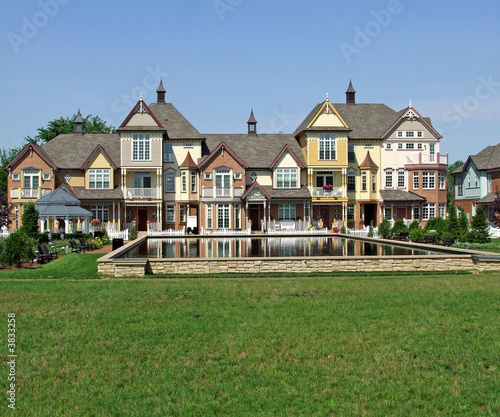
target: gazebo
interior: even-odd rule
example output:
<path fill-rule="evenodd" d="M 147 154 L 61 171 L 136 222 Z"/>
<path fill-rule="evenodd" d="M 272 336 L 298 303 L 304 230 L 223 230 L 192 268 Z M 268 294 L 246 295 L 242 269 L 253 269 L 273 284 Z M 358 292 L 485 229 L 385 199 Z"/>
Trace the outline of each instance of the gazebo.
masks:
<path fill-rule="evenodd" d="M 40 198 L 36 202 L 36 207 L 39 213 L 42 234 L 46 229 L 50 234 L 53 230 L 54 220 L 64 220 L 64 233 L 68 233 L 75 232 L 75 225 L 78 220 L 84 220 L 84 232 L 89 234 L 89 228 L 90 222 L 93 216 L 91 212 L 81 207 L 81 202 L 75 197 L 68 192 L 65 188 L 61 187 Z M 45 226 L 47 220 L 47 228 Z M 72 226 L 70 230 L 70 222 Z"/>

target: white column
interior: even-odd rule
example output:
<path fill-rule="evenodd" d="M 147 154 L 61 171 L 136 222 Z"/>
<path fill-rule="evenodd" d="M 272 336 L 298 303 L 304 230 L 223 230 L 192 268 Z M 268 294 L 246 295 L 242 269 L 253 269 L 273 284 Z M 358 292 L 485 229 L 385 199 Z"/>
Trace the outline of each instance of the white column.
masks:
<path fill-rule="evenodd" d="M 64 220 L 65 220 L 65 234 L 68 234 L 69 232 L 69 222 L 70 220 L 68 216 L 66 216 Z"/>

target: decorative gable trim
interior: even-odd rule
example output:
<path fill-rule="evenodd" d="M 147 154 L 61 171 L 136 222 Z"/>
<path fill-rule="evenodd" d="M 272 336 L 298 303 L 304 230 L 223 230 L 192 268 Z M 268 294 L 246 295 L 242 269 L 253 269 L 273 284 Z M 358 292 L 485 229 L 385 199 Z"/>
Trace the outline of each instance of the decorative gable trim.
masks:
<path fill-rule="evenodd" d="M 66 183 L 62 183 L 58 188 L 66 190 L 69 194 L 76 198 L 78 198 L 77 197 L 72 188 L 70 184 Z"/>
<path fill-rule="evenodd" d="M 301 162 L 293 151 L 287 143 L 272 163 L 269 168 L 272 170 L 284 154 L 286 152 L 288 152 L 292 157 L 300 168 L 304 169 L 305 165 Z"/>
<path fill-rule="evenodd" d="M 418 119 L 437 139 L 441 139 L 443 137 L 427 122 L 428 121 L 424 118 L 412 107 L 410 101 L 410 106 L 403 110 L 398 118 L 391 126 L 381 137 L 382 139 L 386 139 L 389 135 L 393 133 L 396 128 L 405 120 L 407 119 L 411 120 Z"/>
<path fill-rule="evenodd" d="M 157 125 L 158 127 L 163 128 L 165 128 L 164 127 L 156 117 L 154 114 L 147 105 L 142 99 L 140 99 L 120 126 L 119 129 L 124 128 L 129 122 L 134 115 L 138 113 L 145 113 L 150 115 Z"/>
<path fill-rule="evenodd" d="M 105 150 L 101 145 L 98 145 L 90 155 L 81 167 L 82 170 L 86 170 L 95 156 L 99 153 L 101 153 L 107 161 L 112 167 L 115 171 L 118 168 L 114 163 Z"/>
<path fill-rule="evenodd" d="M 13 165 L 20 161 L 25 155 L 29 151 L 31 155 L 34 152 L 50 167 L 55 170 L 57 167 L 53 161 L 46 155 L 42 148 L 37 145 L 33 143 L 29 143 L 21 150 L 5 168 L 7 170 L 11 169 L 12 165 Z"/>
<path fill-rule="evenodd" d="M 216 157 L 219 152 L 228 152 L 242 167 L 247 168 L 249 167 L 223 142 L 221 142 L 205 159 L 199 166 L 199 169 L 202 170 L 207 165 L 209 161 L 213 160 Z"/>
<path fill-rule="evenodd" d="M 247 190 L 243 195 L 241 198 L 243 200 L 247 199 L 252 193 L 252 191 L 256 188 L 265 196 L 267 200 L 270 200 L 271 198 L 269 195 L 258 182 L 254 182 Z"/>
<path fill-rule="evenodd" d="M 307 129 L 309 129 L 317 120 L 322 114 L 327 113 L 334 113 L 338 118 L 345 128 L 349 129 L 349 127 L 342 117 L 340 115 L 332 103 L 330 103 L 328 99 L 327 99 L 320 108 L 318 112 L 316 114 L 308 124 L 306 128 Z"/>

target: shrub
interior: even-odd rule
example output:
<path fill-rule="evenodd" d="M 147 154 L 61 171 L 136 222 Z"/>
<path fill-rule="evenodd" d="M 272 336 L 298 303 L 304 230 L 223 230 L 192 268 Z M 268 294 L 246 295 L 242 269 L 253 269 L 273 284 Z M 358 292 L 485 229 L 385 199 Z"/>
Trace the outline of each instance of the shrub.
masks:
<path fill-rule="evenodd" d="M 469 242 L 476 243 L 487 243 L 489 239 L 489 225 L 487 222 L 485 211 L 482 205 L 478 205 L 477 208 L 476 214 L 473 218 L 471 225 L 471 230 L 469 233 Z"/>
<path fill-rule="evenodd" d="M 348 233 L 347 232 L 345 225 L 343 224 L 340 230 L 340 233 L 344 234 Z"/>
<path fill-rule="evenodd" d="M 19 229 L 8 236 L 4 241 L 2 251 L 0 255 L 0 260 L 3 264 L 8 266 L 15 265 L 20 267 L 23 262 L 31 261 L 34 256 L 33 248 L 35 241 L 26 234 L 24 230 Z"/>
<path fill-rule="evenodd" d="M 436 232 L 435 234 L 437 238 L 441 239 L 443 235 L 443 234 L 447 229 L 448 224 L 447 224 L 446 220 L 440 217 L 435 217 L 429 219 L 425 227 L 425 229 L 429 235 L 430 230 L 435 230 Z"/>
<path fill-rule="evenodd" d="M 420 222 L 418 220 L 414 220 L 409 226 L 409 231 L 416 229 L 420 229 L 421 227 Z"/>
<path fill-rule="evenodd" d="M 372 238 L 374 235 L 373 221 L 371 221 L 369 226 L 369 230 L 367 236 L 368 237 Z"/>
<path fill-rule="evenodd" d="M 393 227 L 391 231 L 394 234 L 398 234 L 402 232 L 408 232 L 408 228 L 403 220 L 404 219 L 397 219 L 395 222 Z"/>
<path fill-rule="evenodd" d="M 135 224 L 136 223 L 132 223 L 132 224 L 129 231 L 129 240 L 135 240 L 137 238 L 138 234 L 137 228 Z"/>
<path fill-rule="evenodd" d="M 385 218 L 384 218 L 380 224 L 379 227 L 379 237 L 386 239 L 390 238 L 391 234 L 391 228 L 389 219 Z"/>
<path fill-rule="evenodd" d="M 96 238 L 91 241 L 91 245 L 93 250 L 97 250 L 102 248 L 103 244 L 100 238 Z"/>
<path fill-rule="evenodd" d="M 22 218 L 22 225 L 21 229 L 26 233 L 26 235 L 32 238 L 37 239 L 39 238 L 38 223 L 39 218 L 39 214 L 34 203 L 30 202 L 25 207 L 23 211 Z"/>
<path fill-rule="evenodd" d="M 463 210 L 460 215 L 458 220 L 459 230 L 459 234 L 456 238 L 461 242 L 467 242 L 469 237 L 469 232 L 470 228 L 469 224 L 469 220 L 467 216 Z"/>
<path fill-rule="evenodd" d="M 409 234 L 411 241 L 415 242 L 419 242 L 423 241 L 424 236 L 428 234 L 427 233 L 424 228 L 414 228 L 409 231 Z"/>
<path fill-rule="evenodd" d="M 447 220 L 447 225 L 446 234 L 451 237 L 457 238 L 460 234 L 459 227 L 458 219 L 455 206 L 453 204 L 448 207 L 448 212 L 449 216 Z"/>

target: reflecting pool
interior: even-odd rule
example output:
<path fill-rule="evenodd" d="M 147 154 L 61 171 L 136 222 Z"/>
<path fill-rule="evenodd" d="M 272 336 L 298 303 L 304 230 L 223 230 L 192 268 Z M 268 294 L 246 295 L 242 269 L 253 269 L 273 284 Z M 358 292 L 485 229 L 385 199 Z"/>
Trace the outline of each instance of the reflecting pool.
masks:
<path fill-rule="evenodd" d="M 199 259 L 261 257 L 307 257 L 330 256 L 397 256 L 406 255 L 410 256 L 429 255 L 435 255 L 446 251 L 432 245 L 432 250 L 425 250 L 403 246 L 388 244 L 387 242 L 375 243 L 332 236 L 277 237 L 268 237 L 244 238 L 240 237 L 168 238 L 150 238 L 119 256 L 119 258 L 172 258 L 176 259 L 193 258 Z"/>

